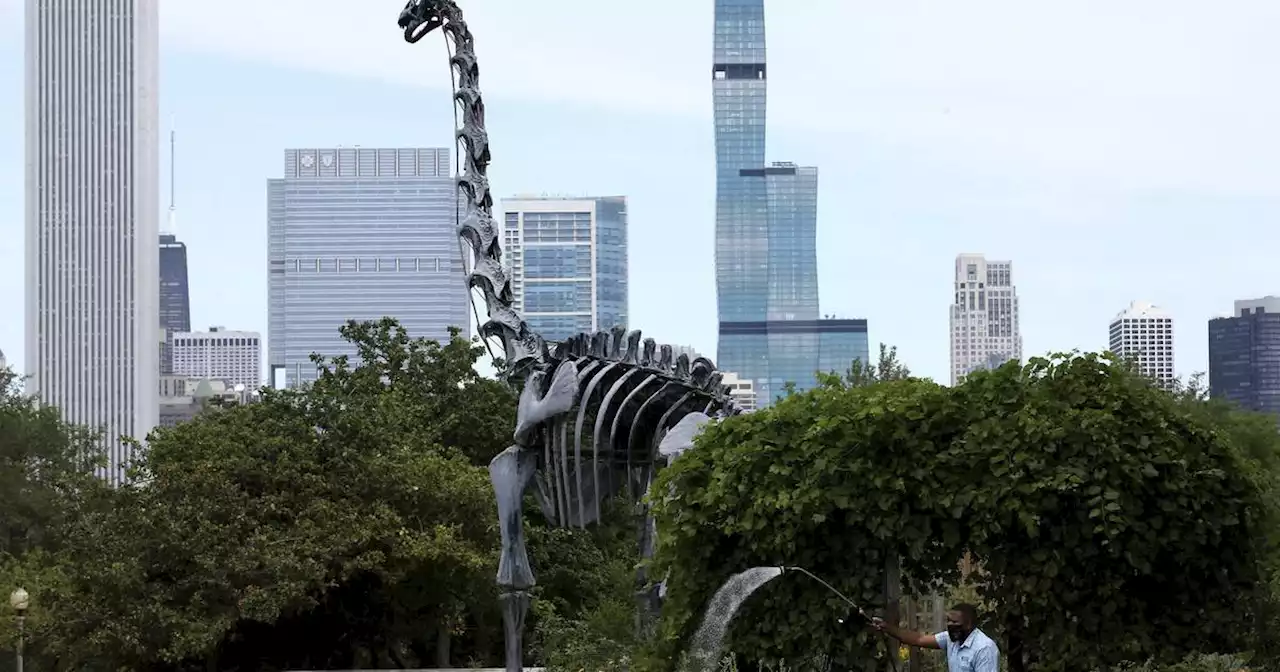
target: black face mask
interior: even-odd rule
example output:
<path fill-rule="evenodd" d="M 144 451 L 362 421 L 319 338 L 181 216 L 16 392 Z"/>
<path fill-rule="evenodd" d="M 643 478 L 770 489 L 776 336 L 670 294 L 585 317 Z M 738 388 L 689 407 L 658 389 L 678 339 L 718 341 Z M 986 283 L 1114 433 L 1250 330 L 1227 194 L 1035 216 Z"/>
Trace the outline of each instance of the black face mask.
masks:
<path fill-rule="evenodd" d="M 951 642 L 957 645 L 962 644 L 968 637 L 971 631 L 960 625 L 956 625 L 948 624 L 947 629 L 948 637 Z"/>

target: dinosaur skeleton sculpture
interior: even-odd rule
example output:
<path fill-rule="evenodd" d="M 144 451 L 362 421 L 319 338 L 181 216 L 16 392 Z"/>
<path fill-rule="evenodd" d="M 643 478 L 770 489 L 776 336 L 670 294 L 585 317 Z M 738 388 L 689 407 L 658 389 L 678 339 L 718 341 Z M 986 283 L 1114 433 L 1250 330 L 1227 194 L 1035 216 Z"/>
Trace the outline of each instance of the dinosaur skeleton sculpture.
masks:
<path fill-rule="evenodd" d="M 543 513 L 555 525 L 584 527 L 600 519 L 601 501 L 624 492 L 635 502 L 650 488 L 656 470 L 688 447 L 700 426 L 712 417 L 738 413 L 711 360 L 673 355 L 673 349 L 621 328 L 573 337 L 551 349 L 515 309 L 512 290 L 502 257 L 487 174 L 490 155 L 473 38 L 454 0 L 410 0 L 398 18 L 406 41 L 412 44 L 440 28 L 453 49 L 449 64 L 456 78 L 453 98 L 462 120 L 456 135 L 460 156 L 458 236 L 469 246 L 475 262 L 467 278 L 468 286 L 483 292 L 488 319 L 480 328 L 481 337 L 501 340 L 512 384 L 522 386 L 513 445 L 494 458 L 489 468 L 499 510 L 502 548 L 497 576 L 504 613 L 507 671 L 522 670 L 522 630 L 534 578 L 527 556 L 521 518 L 521 501 L 532 484 Z M 648 585 L 642 569 L 637 577 L 641 617 L 655 613 L 659 589 Z M 652 519 L 647 516 L 638 537 L 643 558 L 652 555 L 654 539 Z"/>

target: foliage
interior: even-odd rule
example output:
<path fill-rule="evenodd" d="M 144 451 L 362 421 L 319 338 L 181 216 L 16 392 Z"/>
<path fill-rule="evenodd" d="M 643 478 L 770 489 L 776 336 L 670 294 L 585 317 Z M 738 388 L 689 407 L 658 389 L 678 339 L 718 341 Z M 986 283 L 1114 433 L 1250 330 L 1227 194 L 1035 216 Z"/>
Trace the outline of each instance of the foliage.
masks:
<path fill-rule="evenodd" d="M 553 672 L 605 672 L 628 669 L 633 650 L 637 647 L 635 586 L 636 538 L 637 521 L 628 502 L 616 500 L 605 509 L 601 523 L 586 530 L 556 528 L 536 523 L 530 525 L 531 559 L 540 582 L 534 593 L 535 658 Z"/>
<path fill-rule="evenodd" d="M 1116 670 L 1124 672 L 1246 672 L 1250 670 L 1256 672 L 1261 669 L 1250 664 L 1249 656 L 1237 654 L 1193 654 L 1182 660 L 1167 664 L 1161 664 L 1154 661 L 1147 661 L 1141 664 L 1127 663 L 1116 666 Z"/>
<path fill-rule="evenodd" d="M 0 557 L 21 555 L 34 547 L 53 549 L 61 545 L 66 525 L 85 507 L 93 506 L 105 490 L 99 480 L 93 476 L 93 468 L 101 463 L 101 451 L 94 432 L 68 425 L 61 417 L 58 409 L 38 404 L 35 399 L 22 394 L 17 377 L 9 369 L 0 369 Z"/>
<path fill-rule="evenodd" d="M 960 556 L 970 550 L 986 570 L 982 596 L 1003 619 L 1007 641 L 1034 640 L 1032 655 L 1044 669 L 1083 668 L 1154 656 L 1162 660 L 1191 650 L 1238 650 L 1253 613 L 1252 591 L 1260 584 L 1261 538 L 1268 502 L 1235 440 L 1180 400 L 1149 385 L 1112 360 L 1093 356 L 1060 355 L 973 374 L 957 389 L 909 379 L 861 386 L 829 380 L 819 389 L 784 399 L 769 409 L 708 427 L 693 450 L 661 475 L 658 491 L 673 493 L 655 503 L 660 529 L 659 564 L 671 571 L 663 643 L 673 652 L 690 633 L 701 604 L 729 574 L 756 565 L 799 565 L 811 569 L 864 606 L 881 605 L 886 566 L 898 557 L 907 594 L 920 594 L 944 581 L 954 584 Z M 844 612 L 837 600 L 812 583 L 785 577 L 764 587 L 746 606 L 731 632 L 733 651 L 755 660 L 795 659 L 803 652 L 827 651 L 836 667 L 868 666 L 873 650 L 868 639 L 841 633 L 834 619 Z"/>
<path fill-rule="evenodd" d="M 111 507 L 81 517 L 55 567 L 65 567 L 62 588 L 37 597 L 58 624 L 35 638 L 32 653 L 51 667 L 167 669 L 193 665 L 232 669 L 313 668 L 366 665 L 401 667 L 430 657 L 442 628 L 448 636 L 477 622 L 495 634 L 492 578 L 496 556 L 496 517 L 486 471 L 469 464 L 463 450 L 497 452 L 501 444 L 465 419 L 510 413 L 507 407 L 484 407 L 472 396 L 474 349 L 458 337 L 445 346 L 409 339 L 392 320 L 374 324 L 350 324 L 342 332 L 358 346 L 362 365 L 353 367 L 342 357 L 327 365 L 311 389 L 265 393 L 261 403 L 210 410 L 189 423 L 156 431 L 133 475 L 143 484 L 114 492 Z M 500 649 L 500 637 L 468 645 L 483 656 Z M 485 394 L 477 398 L 499 404 L 508 400 Z"/>
<path fill-rule="evenodd" d="M 910 370 L 898 359 L 896 346 L 891 347 L 881 342 L 879 349 L 878 363 L 863 362 L 855 359 L 845 377 L 845 382 L 851 386 L 860 387 L 893 380 L 903 380 L 911 377 Z"/>

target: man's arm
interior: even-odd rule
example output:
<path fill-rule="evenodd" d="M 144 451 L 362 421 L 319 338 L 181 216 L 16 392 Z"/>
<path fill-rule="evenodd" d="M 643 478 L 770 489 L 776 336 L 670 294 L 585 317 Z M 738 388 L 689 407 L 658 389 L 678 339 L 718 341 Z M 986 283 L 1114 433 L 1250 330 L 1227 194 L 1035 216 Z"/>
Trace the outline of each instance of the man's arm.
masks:
<path fill-rule="evenodd" d="M 872 624 L 876 629 L 887 634 L 901 642 L 910 646 L 938 649 L 942 648 L 935 635 L 903 629 L 888 623 L 879 618 L 872 618 Z M 985 669 L 979 672 L 987 672 Z"/>

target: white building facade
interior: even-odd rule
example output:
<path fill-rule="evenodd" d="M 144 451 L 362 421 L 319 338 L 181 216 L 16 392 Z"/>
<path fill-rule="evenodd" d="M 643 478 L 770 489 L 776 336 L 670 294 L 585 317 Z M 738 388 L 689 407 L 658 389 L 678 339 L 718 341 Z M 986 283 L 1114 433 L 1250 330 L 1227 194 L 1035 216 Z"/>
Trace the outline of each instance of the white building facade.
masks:
<path fill-rule="evenodd" d="M 1009 360 L 1022 360 L 1022 341 L 1019 325 L 1019 304 L 1015 286 L 1012 280 L 1012 265 L 1010 261 L 988 261 L 982 254 L 962 254 L 956 257 L 953 303 L 950 308 L 950 338 L 951 385 L 959 385 L 971 371 L 997 367 Z"/>
<path fill-rule="evenodd" d="M 1136 364 L 1141 375 L 1150 378 L 1166 388 L 1175 385 L 1173 321 L 1171 314 L 1150 302 L 1134 301 L 1114 318 L 1109 325 L 1109 348 L 1111 352 Z"/>
<path fill-rule="evenodd" d="M 223 381 L 232 388 L 243 384 L 246 390 L 256 390 L 261 387 L 262 355 L 261 335 L 257 332 L 243 331 L 228 331 L 222 327 L 211 327 L 207 332 L 180 332 L 173 335 L 173 357 L 174 375 Z"/>
<path fill-rule="evenodd" d="M 721 384 L 727 388 L 731 397 L 739 408 L 746 412 L 752 412 L 758 409 L 758 402 L 754 384 L 751 380 L 743 379 L 733 372 L 722 372 L 723 378 Z"/>
<path fill-rule="evenodd" d="M 110 482 L 120 483 L 131 454 L 121 437 L 143 440 L 157 423 L 159 359 L 157 238 L 159 213 L 158 44 L 158 0 L 26 0 L 25 7 L 25 373 L 31 376 L 25 389 L 46 404 L 58 407 L 68 422 L 102 428 L 108 464 L 100 474 Z"/>

